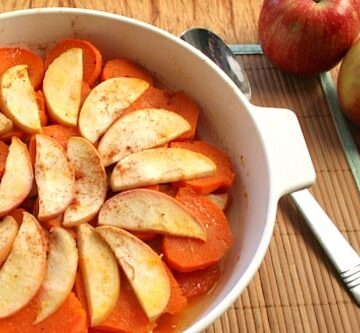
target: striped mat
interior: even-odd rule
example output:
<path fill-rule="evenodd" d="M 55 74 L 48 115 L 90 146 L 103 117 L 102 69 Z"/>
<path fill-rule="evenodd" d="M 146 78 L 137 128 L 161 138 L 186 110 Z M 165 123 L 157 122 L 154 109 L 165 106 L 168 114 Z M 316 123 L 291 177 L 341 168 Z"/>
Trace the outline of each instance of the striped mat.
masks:
<path fill-rule="evenodd" d="M 302 217 L 288 197 L 280 200 L 273 238 L 266 256 L 258 272 L 246 290 L 227 312 L 205 331 L 206 333 L 261 332 L 360 332 L 360 310 L 349 296 L 338 278 L 336 273 L 304 222 Z M 231 45 L 232 49 L 238 56 L 248 74 L 253 93 L 252 102 L 257 105 L 289 108 L 297 114 L 304 133 L 317 174 L 317 182 L 310 190 L 318 201 L 358 253 L 360 253 L 360 180 L 359 150 L 343 117 L 337 103 L 334 84 L 329 74 L 323 74 L 319 77 L 301 78 L 283 73 L 273 67 L 266 59 L 257 45 Z"/>

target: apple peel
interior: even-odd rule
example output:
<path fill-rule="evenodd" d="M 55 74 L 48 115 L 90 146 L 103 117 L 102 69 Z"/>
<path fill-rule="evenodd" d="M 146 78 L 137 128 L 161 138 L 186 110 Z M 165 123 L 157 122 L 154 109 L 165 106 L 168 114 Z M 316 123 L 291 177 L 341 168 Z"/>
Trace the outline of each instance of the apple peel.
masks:
<path fill-rule="evenodd" d="M 210 193 L 205 196 L 218 206 L 221 210 L 225 210 L 226 207 L 229 200 L 229 195 L 226 191 L 226 193 Z"/>
<path fill-rule="evenodd" d="M 36 100 L 35 92 L 28 75 L 27 65 L 17 65 L 12 67 L 11 67 L 2 74 L 0 86 L 0 99 L 2 110 L 8 118 L 9 118 L 20 128 L 26 132 L 31 134 L 40 132 L 41 126 L 39 112 L 39 107 Z"/>
<path fill-rule="evenodd" d="M 83 75 L 83 56 L 81 48 L 71 48 L 63 53 L 50 64 L 45 73 L 43 84 L 43 88 L 46 104 L 51 117 L 61 124 L 69 126 L 76 126 L 77 124 L 81 100 L 81 94 Z"/>
<path fill-rule="evenodd" d="M 78 225 L 77 229 L 79 253 L 79 262 L 84 284 L 90 316 L 90 327 L 97 326 L 109 316 L 116 305 L 119 296 L 120 288 L 120 278 L 118 264 L 114 255 L 107 243 L 100 236 L 93 227 L 86 223 Z"/>
<path fill-rule="evenodd" d="M 170 235 L 197 238 L 206 241 L 206 230 L 203 225 L 194 218 L 189 211 L 173 198 L 161 192 L 147 189 L 135 189 L 117 194 L 105 202 L 99 213 L 98 222 L 99 225 L 111 225 L 120 227 L 128 230 L 144 232 L 156 232 Z"/>
<path fill-rule="evenodd" d="M 38 216 L 39 220 L 47 220 L 61 214 L 67 208 L 74 196 L 74 187 L 75 181 L 73 169 L 67 158 L 65 151 L 57 141 L 49 136 L 37 134 L 36 137 L 36 150 L 35 173 L 35 178 L 38 189 L 39 199 L 39 212 Z"/>
<path fill-rule="evenodd" d="M 105 167 L 111 165 L 134 152 L 163 145 L 187 132 L 191 127 L 188 121 L 178 114 L 174 112 L 163 109 L 148 108 L 150 109 L 144 109 L 136 110 L 125 115 L 116 120 L 105 133 L 101 139 L 98 146 L 98 150 Z"/>
<path fill-rule="evenodd" d="M 0 111 L 0 135 L 4 134 L 8 132 L 13 129 L 13 122 L 3 114 Z"/>
<path fill-rule="evenodd" d="M 106 80 L 96 86 L 87 97 L 80 111 L 78 124 L 81 135 L 93 143 L 97 142 L 98 140 L 115 120 L 121 116 L 124 110 L 128 107 L 149 87 L 149 83 L 143 80 L 132 78 L 120 77 Z"/>
<path fill-rule="evenodd" d="M 113 191 L 117 191 L 150 185 L 173 182 L 198 178 L 213 175 L 216 170 L 216 165 L 211 159 L 204 155 L 187 149 L 179 148 L 153 148 L 134 153 L 124 158 L 117 163 L 111 175 L 111 187 Z"/>
<path fill-rule="evenodd" d="M 170 282 L 169 277 L 165 269 L 162 261 L 158 254 L 148 245 L 130 233 L 120 228 L 112 226 L 100 226 L 95 229 L 109 245 L 116 257 L 136 295 L 138 300 L 149 320 L 154 321 L 162 314 L 165 309 L 170 297 Z"/>
<path fill-rule="evenodd" d="M 18 224 L 15 219 L 11 216 L 7 216 L 1 221 L 0 222 L 0 268 L 3 263 L 7 257 L 11 250 L 11 248 L 16 237 L 18 230 Z"/>
<path fill-rule="evenodd" d="M 0 318 L 4 318 L 9 316 L 16 312 L 28 304 L 40 288 L 44 278 L 46 270 L 46 248 L 44 242 L 42 230 L 40 225 L 36 219 L 30 214 L 25 212 L 23 215 L 23 219 L 9 255 L 7 259 L 0 270 L 0 285 L 5 287 L 0 288 Z"/>
<path fill-rule="evenodd" d="M 50 242 L 50 248 L 47 263 L 47 269 L 44 281 L 39 293 L 39 307 L 37 316 L 34 324 L 41 322 L 47 318 L 57 310 L 63 303 L 71 292 L 75 280 L 78 263 L 78 252 L 75 241 L 70 232 L 60 227 L 55 227 L 51 229 Z"/>
<path fill-rule="evenodd" d="M 20 205 L 30 192 L 32 188 L 34 176 L 29 154 L 26 146 L 18 137 L 13 137 L 9 148 L 9 152 L 6 160 L 5 171 L 1 179 L 0 188 L 0 217 L 4 216 L 13 209 Z"/>
<path fill-rule="evenodd" d="M 81 223 L 90 221 L 98 212 L 105 199 L 107 188 L 107 176 L 99 155 L 95 147 L 86 139 L 79 137 L 71 137 L 68 142 L 67 149 L 67 155 L 74 169 L 75 175 L 75 194 L 73 199 L 69 206 L 66 209 L 64 213 L 63 225 L 67 227 L 75 226 Z"/>

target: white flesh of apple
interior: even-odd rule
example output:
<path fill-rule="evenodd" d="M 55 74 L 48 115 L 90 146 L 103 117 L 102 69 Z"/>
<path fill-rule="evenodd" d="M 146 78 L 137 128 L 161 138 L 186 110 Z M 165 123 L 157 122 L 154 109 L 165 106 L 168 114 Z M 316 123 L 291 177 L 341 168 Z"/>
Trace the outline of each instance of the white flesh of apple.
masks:
<path fill-rule="evenodd" d="M 28 213 L 24 213 L 23 219 L 9 255 L 7 259 L 0 270 L 0 318 L 8 317 L 28 304 L 38 291 L 43 281 L 46 270 L 46 250 L 40 225 L 34 217 Z"/>
<path fill-rule="evenodd" d="M 96 86 L 90 93 L 84 102 L 79 115 L 79 130 L 83 137 L 84 137 L 93 143 L 97 142 L 100 137 L 117 118 L 120 117 L 124 110 L 132 104 L 149 86 L 148 82 L 138 79 L 121 77 L 123 78 L 112 78 L 105 81 Z"/>
<path fill-rule="evenodd" d="M 99 213 L 98 221 L 99 225 L 114 225 L 128 230 L 139 231 L 152 231 L 166 234 L 196 238 L 206 240 L 206 231 L 202 224 L 195 219 L 188 210 L 181 205 L 177 200 L 161 192 L 145 189 L 136 189 L 120 193 L 107 200 L 102 207 Z"/>
<path fill-rule="evenodd" d="M 25 144 L 20 141 L 17 137 L 13 137 L 9 148 L 9 152 L 6 160 L 5 169 L 0 185 L 0 217 L 5 215 L 10 211 L 20 205 L 30 192 L 32 188 L 33 180 L 34 176 L 32 166 L 27 148 Z"/>
<path fill-rule="evenodd" d="M 50 115 L 59 123 L 69 126 L 76 126 L 77 122 L 81 99 L 81 94 L 83 75 L 83 58 L 82 49 L 78 48 L 72 48 L 63 53 L 50 64 L 45 73 L 43 84 L 43 88 L 45 99 Z"/>
<path fill-rule="evenodd" d="M 93 227 L 86 223 L 78 225 L 78 234 L 79 262 L 87 298 L 88 307 L 89 309 L 91 326 L 97 326 L 110 315 L 116 304 L 119 296 L 120 286 L 120 278 L 118 264 L 114 255 L 107 243 L 100 236 Z"/>
<path fill-rule="evenodd" d="M 35 177 L 37 185 L 39 197 L 39 220 L 44 220 L 49 219 L 63 212 L 70 203 L 73 198 L 74 192 L 74 186 L 75 182 L 73 169 L 67 158 L 65 151 L 59 143 L 54 139 L 48 136 L 38 134 L 36 137 L 36 149 L 35 172 Z"/>
<path fill-rule="evenodd" d="M 41 128 L 39 109 L 36 99 L 35 92 L 28 75 L 27 65 L 16 65 L 5 71 L 1 77 L 0 92 L 0 99 L 2 110 L 8 118 L 9 118 L 20 128 L 29 133 L 36 133 L 40 132 Z"/>
<path fill-rule="evenodd" d="M 207 197 L 214 203 L 222 210 L 224 210 L 226 207 L 228 200 L 229 196 L 228 193 L 209 193 L 211 194 L 207 194 Z"/>
<path fill-rule="evenodd" d="M 34 323 L 38 323 L 44 320 L 56 311 L 64 302 L 71 291 L 75 280 L 78 263 L 78 252 L 74 238 L 68 231 L 60 227 L 55 227 L 51 230 L 50 241 L 50 247 L 47 262 L 47 268 L 45 278 L 39 293 L 39 307 L 37 316 Z"/>
<path fill-rule="evenodd" d="M 0 135 L 4 134 L 12 130 L 13 126 L 13 122 L 3 114 L 0 111 Z"/>
<path fill-rule="evenodd" d="M 18 225 L 15 219 L 11 216 L 7 216 L 1 221 L 0 222 L 0 268 L 3 263 L 7 257 L 11 250 L 11 248 L 16 237 L 18 230 Z"/>
<path fill-rule="evenodd" d="M 169 300 L 170 294 L 170 285 L 169 278 L 161 259 L 157 253 L 148 245 L 130 233 L 120 228 L 112 226 L 102 226 L 95 229 L 106 241 L 110 246 L 118 260 L 135 293 L 139 302 L 147 316 L 152 321 L 162 314 Z"/>
<path fill-rule="evenodd" d="M 70 161 L 74 168 L 75 176 L 75 195 L 73 200 L 66 209 L 64 215 L 63 225 L 68 227 L 77 225 L 81 223 L 90 221 L 98 212 L 105 199 L 107 188 L 107 182 L 106 173 L 101 161 L 98 153 L 94 146 L 86 139 L 79 137 L 73 137 L 69 139 L 67 149 L 67 154 Z"/>
<path fill-rule="evenodd" d="M 166 183 L 203 177 L 214 174 L 216 170 L 216 165 L 212 160 L 203 154 L 180 148 L 154 148 L 130 154 L 118 162 L 113 171 L 111 177 L 111 187 L 113 191 L 117 191 L 155 184 Z"/>
<path fill-rule="evenodd" d="M 134 152 L 162 145 L 180 136 L 191 128 L 190 124 L 181 116 L 176 113 L 162 109 L 140 109 L 125 115 L 114 122 L 101 139 L 98 146 L 98 150 L 105 167 L 120 160 L 124 157 Z"/>

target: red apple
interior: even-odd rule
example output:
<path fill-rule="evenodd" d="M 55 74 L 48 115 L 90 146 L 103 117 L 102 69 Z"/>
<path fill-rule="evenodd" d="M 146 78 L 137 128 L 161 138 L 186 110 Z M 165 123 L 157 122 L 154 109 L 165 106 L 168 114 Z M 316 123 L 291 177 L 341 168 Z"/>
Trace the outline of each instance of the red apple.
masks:
<path fill-rule="evenodd" d="M 360 69 L 360 39 L 358 39 L 352 46 L 344 58 L 341 64 L 338 77 L 337 86 L 339 102 L 346 117 L 353 122 L 359 126 L 360 126 L 360 75 L 359 77 Z"/>
<path fill-rule="evenodd" d="M 360 27 L 360 17 L 357 11 L 359 7 L 358 0 L 264 0 L 260 14 L 258 28 L 260 43 L 264 53 L 272 63 L 282 70 L 296 74 L 307 75 L 314 75 L 331 68 L 337 64 L 351 46 L 353 42 L 358 35 Z"/>

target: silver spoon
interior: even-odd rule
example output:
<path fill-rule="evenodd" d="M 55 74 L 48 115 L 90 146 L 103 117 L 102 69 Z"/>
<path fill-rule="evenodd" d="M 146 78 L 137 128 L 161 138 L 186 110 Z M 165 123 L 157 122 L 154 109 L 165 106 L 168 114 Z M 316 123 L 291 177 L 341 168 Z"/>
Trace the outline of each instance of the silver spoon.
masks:
<path fill-rule="evenodd" d="M 302 190 L 289 194 L 297 207 L 303 215 L 309 226 L 325 252 L 328 256 L 348 290 L 354 298 L 358 306 L 360 306 L 360 257 L 351 246 L 308 190 Z M 245 72 L 236 57 L 222 39 L 210 31 L 202 28 L 194 28 L 186 31 L 181 35 L 181 38 L 198 49 L 218 65 L 235 83 L 250 101 L 251 96 L 251 90 L 249 82 Z"/>
<path fill-rule="evenodd" d="M 194 28 L 184 32 L 181 36 L 183 40 L 194 46 L 219 66 L 235 83 L 240 89 L 246 97 L 250 100 L 251 96 L 251 88 L 247 77 L 240 63 L 239 63 L 229 47 L 215 34 L 203 28 Z"/>

